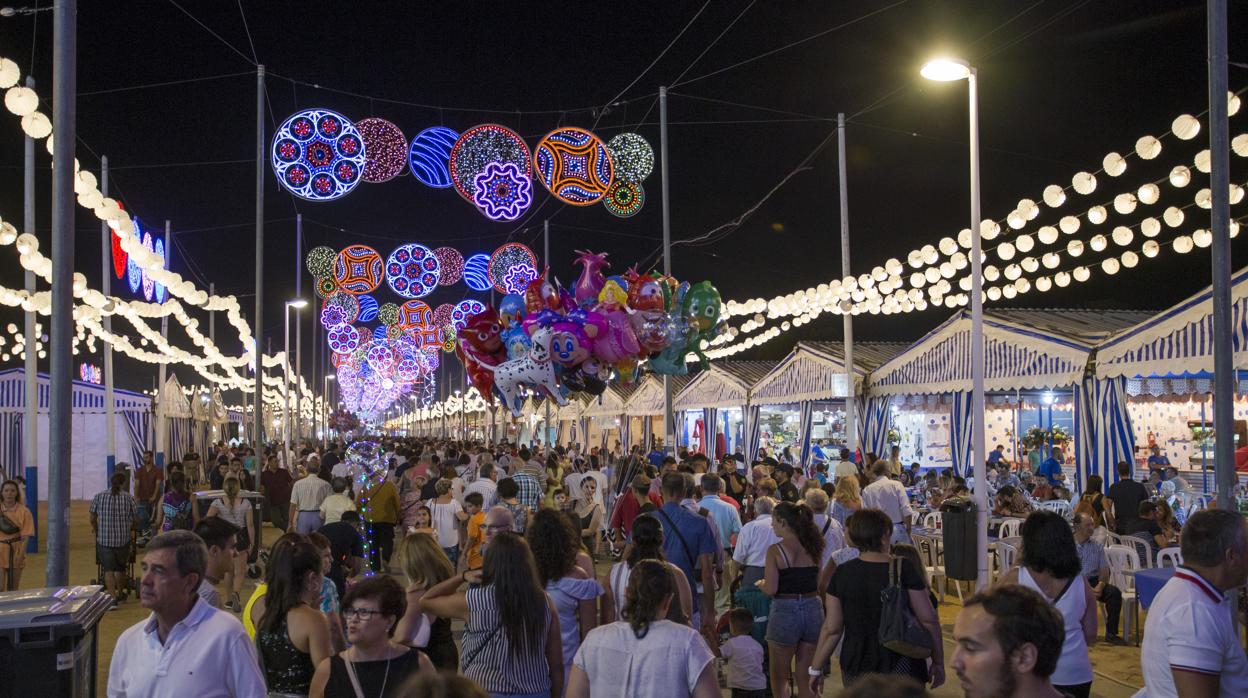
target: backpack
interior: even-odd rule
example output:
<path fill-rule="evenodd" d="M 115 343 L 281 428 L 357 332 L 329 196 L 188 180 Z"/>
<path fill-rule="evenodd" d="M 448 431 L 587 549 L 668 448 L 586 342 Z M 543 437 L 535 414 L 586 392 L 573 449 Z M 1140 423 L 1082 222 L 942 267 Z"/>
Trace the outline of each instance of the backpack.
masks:
<path fill-rule="evenodd" d="M 170 530 L 191 530 L 193 526 L 191 503 L 188 498 L 179 508 L 176 514 L 169 521 Z"/>

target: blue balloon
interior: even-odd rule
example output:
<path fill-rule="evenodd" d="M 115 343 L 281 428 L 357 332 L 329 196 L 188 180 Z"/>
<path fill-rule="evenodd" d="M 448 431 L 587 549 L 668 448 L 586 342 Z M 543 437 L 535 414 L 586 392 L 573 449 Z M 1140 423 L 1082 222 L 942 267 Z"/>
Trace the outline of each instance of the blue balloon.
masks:
<path fill-rule="evenodd" d="M 454 145 L 460 138 L 460 134 L 449 128 L 438 126 L 423 130 L 413 138 L 409 150 L 409 165 L 414 176 L 425 185 L 435 188 L 449 188 L 452 184 L 449 168 L 450 153 Z"/>
<path fill-rule="evenodd" d="M 489 291 L 493 285 L 489 275 L 490 255 L 479 253 L 471 256 L 465 261 L 463 273 L 464 282 L 470 289 L 481 292 Z"/>
<path fill-rule="evenodd" d="M 359 310 L 357 320 L 360 322 L 370 322 L 376 319 L 379 309 L 379 305 L 375 298 L 369 295 L 363 294 L 356 296 L 359 306 Z"/>

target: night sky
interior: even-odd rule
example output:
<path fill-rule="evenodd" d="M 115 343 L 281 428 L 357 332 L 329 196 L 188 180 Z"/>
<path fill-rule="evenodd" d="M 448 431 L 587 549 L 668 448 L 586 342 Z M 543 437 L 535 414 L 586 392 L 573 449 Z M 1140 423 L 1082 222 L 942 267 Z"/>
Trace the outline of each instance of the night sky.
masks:
<path fill-rule="evenodd" d="M 727 299 L 769 298 L 841 276 L 834 116 L 847 113 L 850 227 L 855 274 L 968 226 L 966 83 L 929 83 L 917 76 L 923 60 L 942 51 L 965 56 L 980 70 L 983 214 L 1002 221 L 1021 196 L 1039 200 L 1046 184 L 1067 185 L 1078 170 L 1098 171 L 1107 151 L 1130 152 L 1138 136 L 1167 132 L 1175 115 L 1204 113 L 1207 102 L 1204 3 L 1157 0 L 1123 2 L 734 0 L 628 3 L 242 2 L 148 2 L 79 3 L 79 160 L 97 173 L 101 153 L 110 156 L 112 193 L 151 227 L 170 219 L 176 237 L 171 268 L 205 288 L 238 295 L 248 316 L 254 304 L 254 55 L 268 70 L 265 146 L 276 125 L 296 110 L 324 106 L 354 118 L 384 116 L 411 136 L 438 123 L 460 131 L 488 121 L 507 125 L 532 144 L 559 124 L 591 128 L 605 138 L 635 129 L 659 148 L 657 86 L 673 85 L 669 102 L 672 235 L 676 242 L 703 234 L 740 217 L 804 161 L 809 163 L 740 225 L 727 227 L 712 245 L 674 247 L 673 270 L 680 279 L 711 279 Z M 315 203 L 294 199 L 274 180 L 266 158 L 265 338 L 281 349 L 283 301 L 295 295 L 295 214 L 304 214 L 303 247 L 364 243 L 384 254 L 403 242 L 456 246 L 466 255 L 518 240 L 541 252 L 542 220 L 550 219 L 552 271 L 566 284 L 574 282 L 573 249 L 609 251 L 615 273 L 655 254 L 662 235 L 659 170 L 646 181 L 647 205 L 637 217 L 621 221 L 597 206 L 582 209 L 558 203 L 535 183 L 535 204 L 517 224 L 491 223 L 451 190 L 430 190 L 407 174 L 386 184 L 361 184 L 343 200 Z M 1209 284 L 1209 252 L 1199 248 L 1186 256 L 1168 252 L 1108 279 L 1097 270 L 1091 282 L 996 303 L 995 306 L 1162 309 Z M 1158 178 L 1208 145 L 1205 130 L 1192 142 L 1165 139 L 1161 157 L 1148 163 L 1132 157 L 1120 182 L 1101 175 L 1097 193 L 1044 213 L 1027 231 Z M 52 15 L 0 18 L 0 52 L 34 75 L 50 115 Z M 858 340 L 915 340 L 953 312 L 943 307 L 901 316 L 856 318 Z M 0 145 L 0 217 L 21 220 L 21 131 L 8 112 Z M 841 318 L 827 315 L 739 358 L 781 358 L 797 339 L 839 339 Z M 76 266 L 99 288 L 100 239 L 97 219 L 78 208 Z M 50 158 L 40 144 L 38 234 L 47 250 Z M 151 388 L 155 366 L 118 358 L 118 387 Z M 1248 2 L 1230 2 L 1231 61 L 1248 60 L 1236 38 L 1248 31 Z M 1181 192 L 1162 184 L 1162 201 L 1129 221 L 1190 201 L 1198 180 Z M 475 295 L 460 283 L 423 300 L 435 306 Z M 21 286 L 15 251 L 5 250 L 0 275 L 9 286 Z M 217 340 L 228 353 L 240 347 L 221 318 Z M 1230 88 L 1248 87 L 1248 69 L 1230 67 Z M 1245 181 L 1248 167 L 1232 156 L 1232 181 Z M 1246 131 L 1247 110 L 1231 120 L 1231 137 Z M 1236 239 L 1234 267 L 1248 263 L 1248 250 Z M 305 330 L 305 372 L 311 381 L 311 339 Z M 189 368 L 174 369 L 184 383 L 200 382 Z M 0 322 L 18 321 L 18 312 L 3 311 Z M 686 32 L 647 70 L 692 18 Z M 302 295 L 313 297 L 306 271 Z"/>

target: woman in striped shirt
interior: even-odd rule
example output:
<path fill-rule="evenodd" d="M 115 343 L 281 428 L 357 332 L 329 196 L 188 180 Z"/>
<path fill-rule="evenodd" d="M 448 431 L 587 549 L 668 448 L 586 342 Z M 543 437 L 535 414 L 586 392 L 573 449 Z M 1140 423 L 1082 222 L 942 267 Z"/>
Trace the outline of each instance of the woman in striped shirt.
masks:
<path fill-rule="evenodd" d="M 562 696 L 564 677 L 560 624 L 557 611 L 545 593 L 538 577 L 535 560 L 525 540 L 513 533 L 499 533 L 490 542 L 485 552 L 482 570 L 465 572 L 435 585 L 420 600 L 421 611 L 445 618 L 457 618 L 466 621 L 461 648 L 460 672 L 489 692 L 491 698 L 546 698 Z M 464 581 L 471 583 L 466 592 L 457 591 Z"/>

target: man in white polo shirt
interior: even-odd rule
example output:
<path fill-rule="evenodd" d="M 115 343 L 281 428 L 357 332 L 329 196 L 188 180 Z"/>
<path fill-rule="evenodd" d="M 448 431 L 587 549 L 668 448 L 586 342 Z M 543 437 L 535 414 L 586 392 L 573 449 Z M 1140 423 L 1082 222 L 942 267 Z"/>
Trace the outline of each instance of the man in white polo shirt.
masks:
<path fill-rule="evenodd" d="M 873 481 L 862 490 L 863 507 L 881 510 L 888 516 L 893 523 L 892 543 L 910 543 L 910 530 L 912 522 L 912 512 L 905 486 L 889 477 L 892 471 L 888 461 L 876 461 L 872 468 Z"/>
<path fill-rule="evenodd" d="M 1223 510 L 1204 510 L 1193 514 L 1182 530 L 1181 547 L 1184 563 L 1158 593 L 1149 609 L 1140 659 L 1146 687 L 1143 693 L 1150 698 L 1201 696 L 1248 696 L 1248 659 L 1237 640 L 1233 620 L 1234 600 L 1225 593 L 1248 582 L 1248 525 L 1239 513 Z"/>
<path fill-rule="evenodd" d="M 240 621 L 230 614 L 214 608 L 198 595 L 197 590 L 206 572 L 207 551 L 202 540 L 191 531 L 175 530 L 157 536 L 148 543 L 141 566 L 140 599 L 143 606 L 153 612 L 149 617 L 124 631 L 116 642 L 110 665 L 107 689 L 108 698 L 249 698 L 266 695 L 267 690 L 257 662 L 255 646 L 249 639 Z"/>
<path fill-rule="evenodd" d="M 753 585 L 757 580 L 762 579 L 765 566 L 766 553 L 769 547 L 780 540 L 772 528 L 772 513 L 777 500 L 764 496 L 755 499 L 754 504 L 755 518 L 741 528 L 733 554 L 733 561 L 743 575 L 743 587 Z"/>

